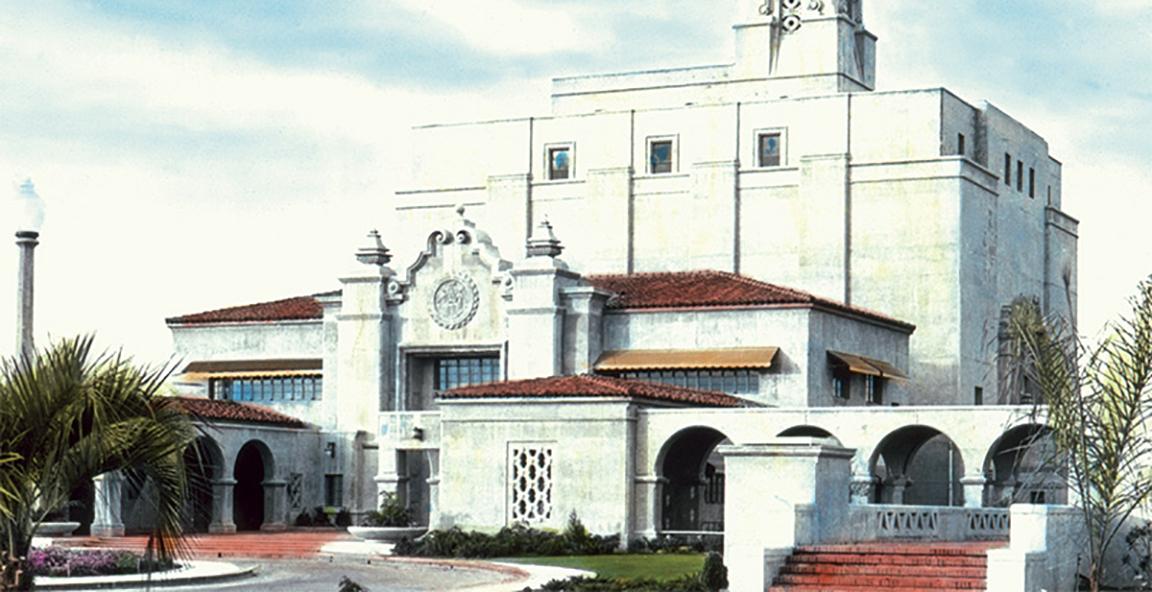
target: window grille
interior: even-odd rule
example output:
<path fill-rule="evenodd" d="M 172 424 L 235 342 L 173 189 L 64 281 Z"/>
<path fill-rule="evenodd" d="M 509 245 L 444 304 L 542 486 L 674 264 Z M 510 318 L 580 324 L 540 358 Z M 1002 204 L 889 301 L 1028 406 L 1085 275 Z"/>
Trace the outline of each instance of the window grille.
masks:
<path fill-rule="evenodd" d="M 553 449 L 549 446 L 532 445 L 512 447 L 510 460 L 511 468 L 509 472 L 511 492 L 511 505 L 510 518 L 512 522 L 537 523 L 544 522 L 552 518 L 553 504 Z"/>
<path fill-rule="evenodd" d="M 760 390 L 760 373 L 749 370 L 656 370 L 648 371 L 625 372 L 619 375 L 626 378 L 690 388 L 737 394 L 757 394 Z"/>
<path fill-rule="evenodd" d="M 460 358 L 439 358 L 435 360 L 435 390 L 441 391 L 463 386 L 495 382 L 500 379 L 499 357 L 462 357 Z"/>

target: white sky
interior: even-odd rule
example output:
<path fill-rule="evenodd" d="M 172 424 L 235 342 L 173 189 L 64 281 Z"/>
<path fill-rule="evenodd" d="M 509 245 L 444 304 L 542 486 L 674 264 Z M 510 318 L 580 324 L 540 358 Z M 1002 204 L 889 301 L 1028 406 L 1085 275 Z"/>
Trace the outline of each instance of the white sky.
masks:
<path fill-rule="evenodd" d="M 145 0 L 72 2 L 0 3 L 0 179 L 9 195 L 22 177 L 31 175 L 50 210 L 37 256 L 37 340 L 88 332 L 147 361 L 163 361 L 171 348 L 164 317 L 333 289 L 367 229 L 387 229 L 390 199 L 405 163 L 406 129 L 421 122 L 546 113 L 550 76 L 725 62 L 730 59 L 730 0 L 440 0 L 359 0 L 337 3 L 262 0 L 242 3 Z M 1152 245 L 1145 230 L 1152 208 L 1152 36 L 1147 29 L 1152 3 L 1146 0 L 1094 3 L 871 0 L 865 3 L 867 26 L 878 35 L 880 88 L 946 86 L 971 102 L 988 99 L 1047 138 L 1053 155 L 1064 163 L 1064 210 L 1081 220 L 1080 266 L 1081 326 L 1089 334 L 1123 308 L 1124 299 L 1152 269 Z M 0 355 L 14 351 L 16 247 L 0 251 L 0 301 Z"/>

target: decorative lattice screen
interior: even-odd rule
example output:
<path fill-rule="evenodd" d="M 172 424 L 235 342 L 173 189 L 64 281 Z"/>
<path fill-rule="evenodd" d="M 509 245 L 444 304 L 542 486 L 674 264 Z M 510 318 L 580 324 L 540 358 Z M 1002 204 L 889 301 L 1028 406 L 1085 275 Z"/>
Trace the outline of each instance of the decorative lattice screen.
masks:
<path fill-rule="evenodd" d="M 553 449 L 547 446 L 533 445 L 512 447 L 510 460 L 511 496 L 511 522 L 539 523 L 550 519 L 552 514 L 552 498 L 553 476 L 552 469 Z"/>

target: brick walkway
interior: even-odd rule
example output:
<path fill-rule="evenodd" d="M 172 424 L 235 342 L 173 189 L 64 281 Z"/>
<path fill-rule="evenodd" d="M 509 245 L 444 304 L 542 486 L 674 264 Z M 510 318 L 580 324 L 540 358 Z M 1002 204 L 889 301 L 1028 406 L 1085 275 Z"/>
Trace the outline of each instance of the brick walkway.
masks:
<path fill-rule="evenodd" d="M 345 530 L 328 530 L 305 530 L 270 533 L 262 532 L 248 532 L 232 534 L 198 534 L 187 539 L 194 557 L 201 559 L 228 558 L 258 558 L 263 559 L 286 558 L 306 558 L 321 555 L 320 550 L 326 543 L 355 540 Z M 145 548 L 147 536 L 127 536 L 123 537 L 72 537 L 55 539 L 55 544 L 68 547 L 123 549 L 141 551 Z"/>

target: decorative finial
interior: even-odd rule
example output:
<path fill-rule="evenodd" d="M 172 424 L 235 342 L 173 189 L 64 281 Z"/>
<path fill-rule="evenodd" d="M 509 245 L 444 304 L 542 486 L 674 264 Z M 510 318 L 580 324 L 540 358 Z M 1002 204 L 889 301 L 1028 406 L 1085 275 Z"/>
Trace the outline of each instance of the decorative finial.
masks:
<path fill-rule="evenodd" d="M 538 225 L 532 235 L 527 242 L 527 255 L 529 258 L 534 257 L 541 257 L 545 256 L 554 258 L 561 254 L 564 248 L 559 240 L 553 232 L 552 226 L 545 216 Z"/>
<path fill-rule="evenodd" d="M 378 230 L 371 230 L 367 235 L 369 244 L 359 249 L 356 254 L 356 259 L 363 264 L 381 266 L 387 265 L 391 259 L 391 255 L 388 249 L 384 245 Z"/>

